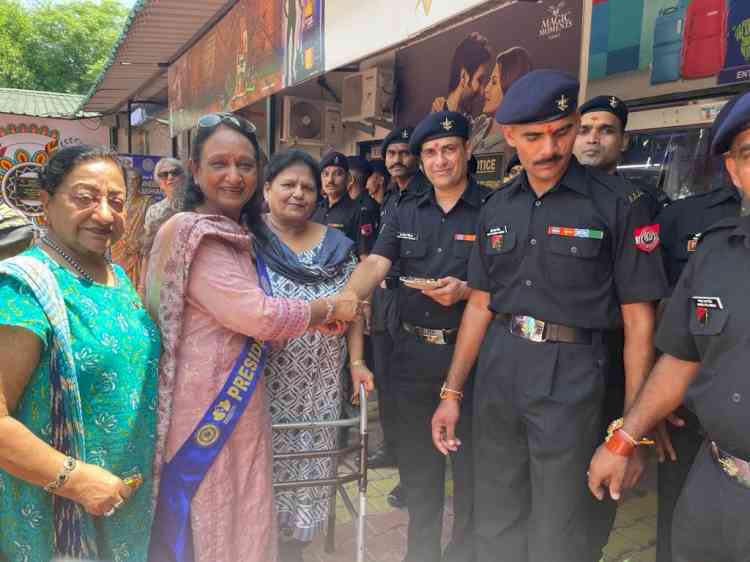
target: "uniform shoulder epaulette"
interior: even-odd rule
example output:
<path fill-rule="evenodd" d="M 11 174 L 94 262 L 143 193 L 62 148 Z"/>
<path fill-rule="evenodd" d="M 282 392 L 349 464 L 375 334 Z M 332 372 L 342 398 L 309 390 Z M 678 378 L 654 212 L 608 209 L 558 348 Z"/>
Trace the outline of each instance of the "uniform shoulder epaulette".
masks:
<path fill-rule="evenodd" d="M 698 246 L 708 238 L 712 238 L 720 233 L 726 234 L 726 231 L 736 229 L 740 223 L 740 217 L 728 217 L 717 222 L 706 229 L 702 232 L 698 240 Z"/>

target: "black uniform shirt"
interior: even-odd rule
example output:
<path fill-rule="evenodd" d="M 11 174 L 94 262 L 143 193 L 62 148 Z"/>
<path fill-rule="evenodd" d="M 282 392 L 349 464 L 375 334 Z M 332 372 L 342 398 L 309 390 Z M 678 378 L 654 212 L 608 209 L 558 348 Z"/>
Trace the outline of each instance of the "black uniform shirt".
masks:
<path fill-rule="evenodd" d="M 360 238 L 359 234 L 360 224 L 360 206 L 345 193 L 340 200 L 331 207 L 329 205 L 328 198 L 324 198 L 319 204 L 312 216 L 312 221 L 340 230 L 355 243 L 355 246 L 359 252 L 360 246 Z"/>
<path fill-rule="evenodd" d="M 658 300 L 666 294 L 666 282 L 657 241 L 644 236 L 644 232 L 653 232 L 645 206 L 632 204 L 616 190 L 614 182 L 620 180 L 582 166 L 573 158 L 567 171 L 557 186 L 539 199 L 529 185 L 525 171 L 500 191 L 495 192 L 482 209 L 477 230 L 477 241 L 469 265 L 469 284 L 474 288 L 491 293 L 491 308 L 494 312 L 529 315 L 542 320 L 580 328 L 610 330 L 621 324 L 620 305 Z M 641 242 L 642 250 L 636 245 L 636 236 Z"/>
<path fill-rule="evenodd" d="M 466 189 L 452 209 L 447 214 L 438 205 L 432 188 L 404 199 L 393 214 L 388 215 L 374 248 L 373 253 L 398 262 L 401 275 L 425 278 L 438 278 L 450 276 L 466 281 L 469 254 L 475 243 L 475 230 L 481 206 L 491 191 L 471 179 Z M 425 328 L 450 329 L 458 327 L 466 302 L 461 301 L 449 307 L 445 307 L 415 289 L 400 286 L 399 304 L 401 320 Z"/>
<path fill-rule="evenodd" d="M 411 179 L 404 190 L 400 189 L 397 183 L 393 180 L 389 190 L 385 194 L 383 201 L 380 207 L 380 229 L 384 227 L 388 216 L 394 214 L 399 205 L 407 198 L 415 195 L 419 195 L 432 187 L 421 171 L 418 171 Z M 399 275 L 398 264 L 395 261 L 388 275 L 390 277 L 396 277 Z"/>
<path fill-rule="evenodd" d="M 721 187 L 710 192 L 678 200 L 663 208 L 657 218 L 659 224 L 662 244 L 662 253 L 670 287 L 674 287 L 690 257 L 697 247 L 698 238 L 708 227 L 725 218 L 740 216 L 741 198 L 735 187 Z"/>
<path fill-rule="evenodd" d="M 365 254 L 370 253 L 377 237 L 380 220 L 380 206 L 365 190 L 354 200 L 360 210 L 359 219 L 360 253 Z"/>
<path fill-rule="evenodd" d="M 744 459 L 750 459 L 750 376 L 747 369 L 750 364 L 750 300 L 747 296 L 750 273 L 750 216 L 724 220 L 705 231 L 695 253 L 687 265 L 675 288 L 657 332 L 656 346 L 664 352 L 683 360 L 702 363 L 700 371 L 689 390 L 688 398 L 709 438 L 717 441 L 721 448 Z"/>

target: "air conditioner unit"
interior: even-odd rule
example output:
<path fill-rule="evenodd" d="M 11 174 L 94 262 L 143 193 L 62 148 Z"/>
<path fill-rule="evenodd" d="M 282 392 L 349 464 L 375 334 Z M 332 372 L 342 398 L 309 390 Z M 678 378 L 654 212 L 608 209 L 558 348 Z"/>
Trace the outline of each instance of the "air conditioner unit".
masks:
<path fill-rule="evenodd" d="M 283 108 L 281 142 L 319 146 L 340 144 L 342 135 L 341 105 L 317 100 L 311 100 L 289 96 L 285 96 L 283 102 Z"/>
<path fill-rule="evenodd" d="M 393 105 L 395 88 L 393 71 L 378 67 L 374 67 L 348 76 L 343 81 L 343 121 L 363 121 L 369 118 L 376 118 L 389 120 L 393 118 Z"/>

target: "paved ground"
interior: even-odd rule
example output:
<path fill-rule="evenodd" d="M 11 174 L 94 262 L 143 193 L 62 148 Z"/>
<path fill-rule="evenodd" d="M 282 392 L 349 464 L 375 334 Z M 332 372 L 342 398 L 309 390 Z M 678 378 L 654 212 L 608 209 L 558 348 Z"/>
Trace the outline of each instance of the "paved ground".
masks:
<path fill-rule="evenodd" d="M 653 466 L 640 488 L 632 492 L 621 504 L 603 562 L 655 562 L 656 501 Z M 405 541 L 408 518 L 406 511 L 391 509 L 386 500 L 386 496 L 399 480 L 394 469 L 369 470 L 369 483 L 367 497 L 366 538 L 366 551 L 365 560 L 369 562 L 401 562 L 405 552 Z M 305 562 L 355 562 L 356 536 L 355 524 L 339 497 L 337 504 L 337 523 L 335 537 L 335 552 L 326 554 L 324 546 L 325 538 L 320 535 L 305 552 Z M 383 437 L 375 415 L 376 409 L 371 401 L 369 409 L 371 413 L 371 443 L 377 447 Z M 353 503 L 357 506 L 357 492 L 355 483 L 346 486 Z M 444 541 L 452 518 L 450 504 L 446 508 Z M 449 480 L 446 485 L 447 493 L 451 494 L 451 484 Z"/>

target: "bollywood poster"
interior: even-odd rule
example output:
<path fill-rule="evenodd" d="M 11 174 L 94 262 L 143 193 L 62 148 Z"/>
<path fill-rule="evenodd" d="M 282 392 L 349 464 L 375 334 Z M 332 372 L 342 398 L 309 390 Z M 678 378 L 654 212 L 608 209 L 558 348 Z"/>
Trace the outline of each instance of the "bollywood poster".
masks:
<path fill-rule="evenodd" d="M 470 145 L 477 162 L 477 180 L 493 190 L 499 188 L 507 178 L 514 155 L 494 117 L 512 83 L 533 69 L 556 68 L 577 77 L 579 73 L 582 17 L 582 0 L 544 0 L 537 3 L 513 3 L 399 51 L 397 55 L 398 81 L 398 106 L 397 121 L 400 126 L 414 125 L 429 113 L 446 109 L 463 112 L 472 122 Z"/>
<path fill-rule="evenodd" d="M 593 96 L 615 91 L 624 99 L 637 99 L 707 89 L 719 85 L 750 81 L 750 3 L 746 0 L 593 0 L 591 38 L 589 54 L 589 94 Z"/>
<path fill-rule="evenodd" d="M 171 136 L 194 127 L 198 118 L 205 113 L 221 111 L 230 112 L 239 110 L 282 89 L 310 78 L 323 71 L 323 0 L 240 0 L 215 26 L 169 68 L 168 77 Z"/>

